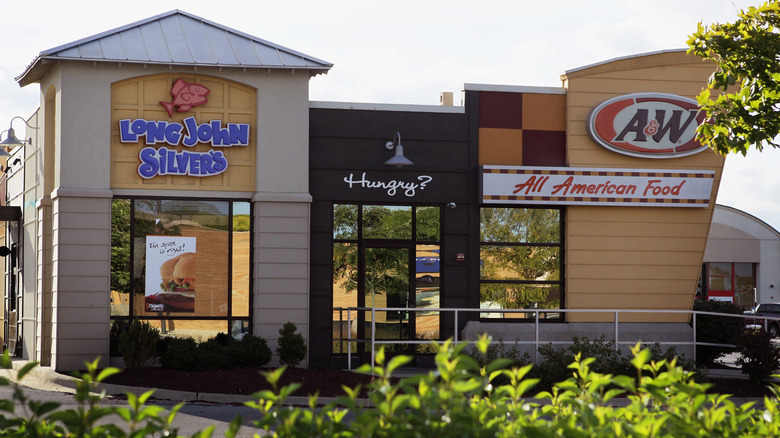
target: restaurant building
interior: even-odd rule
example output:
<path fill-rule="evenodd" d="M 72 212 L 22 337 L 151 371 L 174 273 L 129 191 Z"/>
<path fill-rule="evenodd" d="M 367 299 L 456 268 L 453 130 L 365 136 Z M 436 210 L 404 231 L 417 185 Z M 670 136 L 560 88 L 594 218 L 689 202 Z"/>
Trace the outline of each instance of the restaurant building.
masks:
<path fill-rule="evenodd" d="M 692 309 L 724 159 L 694 141 L 694 130 L 701 121 L 694 99 L 714 67 L 681 50 L 635 55 L 565 72 L 560 88 L 465 84 L 461 106 L 450 105 L 445 92 L 440 106 L 310 102 L 308 79 L 331 69 L 329 63 L 177 10 L 45 51 L 17 79 L 20 85 L 41 87 L 41 108 L 27 120 L 25 145 L 12 150 L 5 166 L 6 248 L 4 344 L 17 355 L 60 370 L 83 368 L 83 361 L 109 356 L 111 321 L 138 319 L 151 322 L 166 336 L 210 337 L 218 333 L 254 333 L 275 345 L 280 325 L 292 320 L 308 342 L 310 367 L 346 366 L 348 333 L 364 339 L 372 328 L 381 339 L 400 341 L 393 348 L 416 354 L 423 366 L 427 349 L 401 341 L 471 337 L 486 331 L 517 340 L 533 329 L 529 309 L 550 309 L 539 315 L 558 336 L 602 333 L 612 313 L 565 313 L 559 309 L 640 309 L 621 318 L 627 334 L 689 335 L 688 315 L 653 312 Z M 365 347 L 355 344 L 354 361 L 365 360 Z M 472 309 L 457 318 L 445 309 Z M 349 309 L 394 308 L 375 312 Z"/>
<path fill-rule="evenodd" d="M 704 299 L 730 302 L 745 309 L 749 309 L 759 303 L 780 303 L 780 273 L 777 268 L 780 264 L 780 233 L 764 221 L 743 211 L 728 206 L 716 205 L 705 251 L 700 296 Z"/>

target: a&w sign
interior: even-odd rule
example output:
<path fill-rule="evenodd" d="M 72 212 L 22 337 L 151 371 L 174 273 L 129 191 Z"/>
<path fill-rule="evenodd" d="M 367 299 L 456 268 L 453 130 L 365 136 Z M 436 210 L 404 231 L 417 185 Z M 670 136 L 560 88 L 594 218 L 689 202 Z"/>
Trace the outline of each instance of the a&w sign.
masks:
<path fill-rule="evenodd" d="M 602 146 L 617 153 L 644 158 L 674 158 L 697 153 L 707 148 L 695 139 L 696 127 L 705 120 L 705 115 L 694 100 L 679 96 L 661 93 L 635 93 L 621 96 L 607 100 L 594 108 L 588 116 L 587 123 L 588 132 L 592 139 Z"/>

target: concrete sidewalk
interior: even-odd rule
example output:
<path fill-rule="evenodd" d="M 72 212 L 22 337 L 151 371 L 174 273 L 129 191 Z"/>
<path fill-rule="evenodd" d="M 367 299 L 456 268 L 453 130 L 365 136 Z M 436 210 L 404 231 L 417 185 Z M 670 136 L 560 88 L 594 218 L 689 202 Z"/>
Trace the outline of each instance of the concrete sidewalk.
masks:
<path fill-rule="evenodd" d="M 133 386 L 100 383 L 96 387 L 96 392 L 104 392 L 108 395 L 124 395 L 128 393 L 139 395 L 154 389 L 153 398 L 167 400 L 191 402 L 204 402 L 222 404 L 241 404 L 254 400 L 252 396 L 214 393 L 203 393 Z M 17 372 L 29 362 L 21 359 L 12 359 L 12 369 L 0 369 L 0 376 L 4 377 L 25 387 L 39 390 L 75 394 L 76 378 L 56 372 L 51 367 L 36 366 L 18 382 Z M 309 398 L 302 396 L 287 397 L 287 404 L 293 406 L 309 406 Z M 326 404 L 337 399 L 333 398 L 320 397 L 318 400 L 320 404 Z"/>

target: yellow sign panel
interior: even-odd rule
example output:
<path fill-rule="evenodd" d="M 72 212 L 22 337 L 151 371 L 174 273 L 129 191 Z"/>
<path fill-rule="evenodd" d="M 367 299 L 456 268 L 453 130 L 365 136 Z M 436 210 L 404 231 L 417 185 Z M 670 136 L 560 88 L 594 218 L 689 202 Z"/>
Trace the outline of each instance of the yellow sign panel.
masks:
<path fill-rule="evenodd" d="M 128 79 L 112 84 L 111 187 L 115 188 L 208 190 L 227 191 L 254 191 L 254 165 L 256 154 L 256 92 L 254 88 L 232 81 L 208 76 L 173 74 L 159 74 Z"/>

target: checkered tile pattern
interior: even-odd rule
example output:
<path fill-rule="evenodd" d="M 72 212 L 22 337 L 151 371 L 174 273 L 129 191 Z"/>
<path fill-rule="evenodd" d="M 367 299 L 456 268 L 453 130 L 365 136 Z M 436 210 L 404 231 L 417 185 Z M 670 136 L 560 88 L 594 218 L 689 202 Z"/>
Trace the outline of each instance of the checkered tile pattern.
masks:
<path fill-rule="evenodd" d="M 479 161 L 481 165 L 552 166 L 566 166 L 566 96 L 557 94 L 518 93 L 506 92 L 481 91 L 479 95 Z"/>

